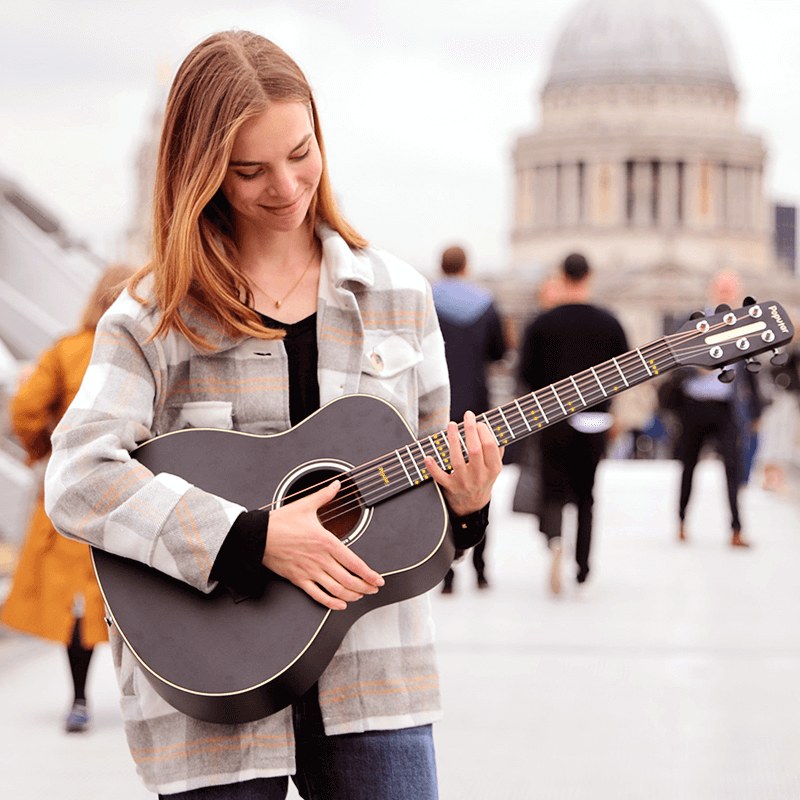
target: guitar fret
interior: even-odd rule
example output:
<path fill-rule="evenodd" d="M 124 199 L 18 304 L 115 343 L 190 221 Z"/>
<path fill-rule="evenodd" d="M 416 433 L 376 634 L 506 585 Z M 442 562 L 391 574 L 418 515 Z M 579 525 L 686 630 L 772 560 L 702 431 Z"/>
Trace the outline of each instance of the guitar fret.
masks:
<path fill-rule="evenodd" d="M 468 460 L 468 453 L 466 445 L 464 440 L 462 436 L 461 425 L 458 428 L 458 434 L 460 445 L 462 449 L 462 453 L 465 459 Z"/>
<path fill-rule="evenodd" d="M 637 347 L 636 352 L 641 360 L 648 374 L 651 378 L 653 374 L 647 364 L 642 354 L 638 348 Z"/>
<path fill-rule="evenodd" d="M 580 399 L 580 400 L 584 406 L 584 408 L 587 404 L 584 398 L 579 389 L 574 377 L 570 378 L 575 389 Z"/>
<path fill-rule="evenodd" d="M 541 414 L 544 419 L 546 424 L 549 424 L 549 420 L 542 407 L 540 403 L 536 394 L 534 393 L 532 396 L 538 407 Z"/>
<path fill-rule="evenodd" d="M 424 481 L 425 479 L 412 453 L 409 445 L 405 445 L 405 449 L 408 453 L 412 463 L 417 472 L 419 476 L 419 481 Z"/>
<path fill-rule="evenodd" d="M 397 457 L 408 481 L 410 486 L 414 484 L 414 483 L 409 474 L 406 468 L 399 450 L 394 450 L 395 454 Z"/>
<path fill-rule="evenodd" d="M 505 425 L 508 430 L 511 437 L 515 438 L 514 432 L 509 423 L 501 407 L 498 407 L 497 410 L 501 416 Z"/>
<path fill-rule="evenodd" d="M 604 396 L 607 397 L 607 393 L 594 368 L 592 366 L 591 371 L 601 390 Z"/>
<path fill-rule="evenodd" d="M 532 431 L 531 427 L 527 420 L 526 416 L 523 411 L 517 400 L 516 399 L 513 401 L 520 415 L 522 420 L 527 427 L 528 431 Z"/>
<path fill-rule="evenodd" d="M 433 436 L 426 437 L 433 448 L 433 453 L 434 457 L 438 460 L 439 464 L 443 470 L 447 470 L 448 468 L 446 461 L 448 461 L 442 458 L 440 446 L 435 443 Z M 436 437 L 440 436 L 442 435 L 438 433 L 433 435 Z"/>
<path fill-rule="evenodd" d="M 617 358 L 612 358 L 612 360 L 614 364 L 619 372 L 626 387 L 629 387 L 629 384 L 625 376 L 616 359 Z"/>
<path fill-rule="evenodd" d="M 489 420 L 485 412 L 481 416 L 491 432 L 497 444 L 500 445 L 502 444 L 499 439 L 495 432 L 493 424 Z"/>
<path fill-rule="evenodd" d="M 566 416 L 567 412 L 556 390 L 554 385 L 552 385 L 548 388 L 551 388 L 556 399 L 564 415 Z"/>
<path fill-rule="evenodd" d="M 424 466 L 424 460 L 427 455 L 424 450 L 421 440 L 417 440 L 416 444 L 417 444 L 422 454 L 422 458 L 423 458 L 422 462 L 421 475 L 422 480 L 426 480 L 429 476 L 427 470 Z"/>

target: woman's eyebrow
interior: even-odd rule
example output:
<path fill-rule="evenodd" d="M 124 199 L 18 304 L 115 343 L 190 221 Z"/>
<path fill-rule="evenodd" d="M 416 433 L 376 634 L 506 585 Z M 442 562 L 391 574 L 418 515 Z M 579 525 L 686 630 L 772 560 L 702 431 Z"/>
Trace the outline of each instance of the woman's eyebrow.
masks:
<path fill-rule="evenodd" d="M 245 167 L 262 166 L 268 162 L 238 160 L 229 160 L 229 166 L 234 167 Z M 313 134 L 309 132 L 289 153 L 293 153 L 302 148 L 309 141 Z"/>

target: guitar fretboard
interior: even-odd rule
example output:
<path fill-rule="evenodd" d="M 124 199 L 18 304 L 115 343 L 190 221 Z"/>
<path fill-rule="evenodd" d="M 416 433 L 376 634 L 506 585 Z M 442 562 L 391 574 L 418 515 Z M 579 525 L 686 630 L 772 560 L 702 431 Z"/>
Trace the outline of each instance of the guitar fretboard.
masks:
<path fill-rule="evenodd" d="M 478 420 L 486 422 L 500 447 L 513 443 L 589 408 L 677 366 L 677 361 L 668 344 L 668 336 L 628 352 L 510 402 L 478 416 Z M 358 488 L 363 503 L 368 506 L 374 505 L 398 493 L 429 480 L 431 476 L 425 465 L 425 457 L 432 457 L 442 469 L 449 471 L 451 467 L 450 449 L 446 431 L 440 431 L 396 450 L 374 461 L 356 468 L 348 473 Z M 465 460 L 469 460 L 464 437 L 464 426 L 462 421 L 458 426 L 459 441 Z"/>

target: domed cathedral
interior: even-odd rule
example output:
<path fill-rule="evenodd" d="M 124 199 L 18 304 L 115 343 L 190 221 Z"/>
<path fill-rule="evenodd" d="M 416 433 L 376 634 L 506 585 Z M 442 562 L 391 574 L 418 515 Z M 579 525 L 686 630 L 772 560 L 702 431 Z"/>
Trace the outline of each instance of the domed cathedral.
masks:
<path fill-rule="evenodd" d="M 515 183 L 511 258 L 515 275 L 554 271 L 569 252 L 583 252 L 595 270 L 595 299 L 620 314 L 633 345 L 661 336 L 670 320 L 705 304 L 710 277 L 719 270 L 737 272 L 746 292 L 767 300 L 779 289 L 798 300 L 798 286 L 773 253 L 772 208 L 764 195 L 766 147 L 759 136 L 741 130 L 739 123 L 739 94 L 720 30 L 707 8 L 696 0 L 585 0 L 576 7 L 557 40 L 541 100 L 541 130 L 518 137 L 513 152 Z"/>

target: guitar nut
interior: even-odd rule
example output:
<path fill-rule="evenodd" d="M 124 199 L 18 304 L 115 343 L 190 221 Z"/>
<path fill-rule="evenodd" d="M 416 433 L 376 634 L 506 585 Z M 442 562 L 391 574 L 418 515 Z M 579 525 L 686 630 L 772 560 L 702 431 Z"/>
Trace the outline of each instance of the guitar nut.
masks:
<path fill-rule="evenodd" d="M 715 359 L 720 359 L 723 355 L 723 349 L 719 346 L 713 346 L 709 352 L 710 356 Z"/>
<path fill-rule="evenodd" d="M 752 305 L 748 310 L 749 315 L 753 318 L 757 318 L 761 317 L 762 313 L 762 308 L 758 305 Z"/>
<path fill-rule="evenodd" d="M 743 337 L 736 341 L 736 345 L 739 350 L 746 350 L 750 348 L 750 343 L 748 339 Z"/>
<path fill-rule="evenodd" d="M 762 340 L 766 343 L 772 343 L 775 339 L 775 335 L 773 331 L 767 330 L 761 336 Z"/>

